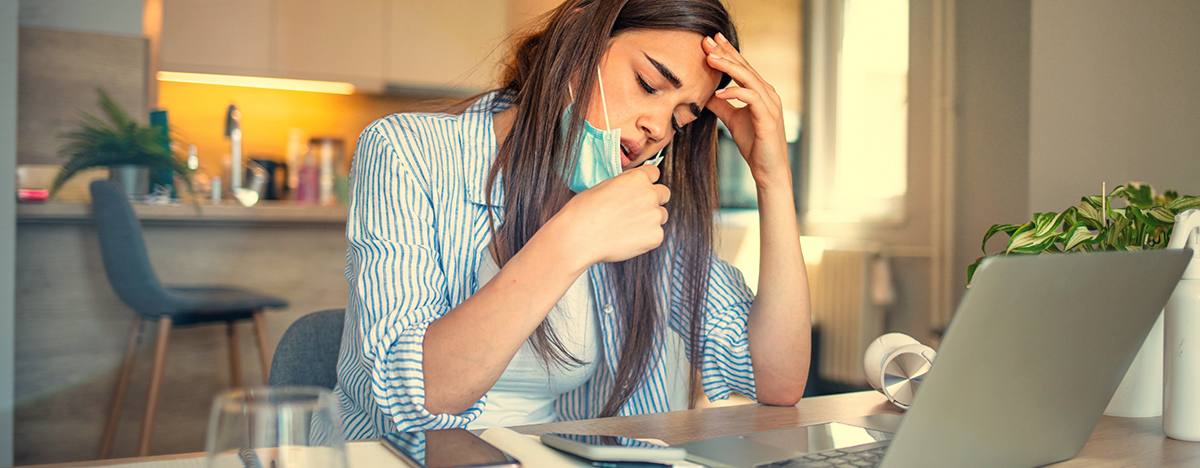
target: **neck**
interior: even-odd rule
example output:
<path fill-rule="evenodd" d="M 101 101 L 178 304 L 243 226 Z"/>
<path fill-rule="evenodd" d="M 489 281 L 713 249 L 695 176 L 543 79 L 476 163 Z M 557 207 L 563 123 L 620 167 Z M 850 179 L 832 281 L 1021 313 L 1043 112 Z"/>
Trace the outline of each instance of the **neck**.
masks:
<path fill-rule="evenodd" d="M 514 106 L 492 115 L 493 121 L 493 128 L 497 143 L 503 143 L 511 131 L 515 119 L 517 106 Z"/>

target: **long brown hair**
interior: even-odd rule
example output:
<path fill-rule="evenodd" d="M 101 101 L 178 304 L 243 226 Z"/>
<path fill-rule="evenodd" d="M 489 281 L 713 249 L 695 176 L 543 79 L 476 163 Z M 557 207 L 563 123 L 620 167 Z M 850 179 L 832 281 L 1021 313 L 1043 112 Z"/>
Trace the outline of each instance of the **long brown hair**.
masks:
<path fill-rule="evenodd" d="M 492 222 L 493 249 L 501 266 L 505 263 L 573 196 L 564 181 L 571 178 L 565 171 L 575 167 L 576 152 L 566 142 L 577 142 L 589 104 L 586 99 L 574 103 L 564 137 L 562 117 L 570 100 L 567 82 L 587 97 L 594 86 L 596 69 L 612 37 L 633 29 L 685 30 L 710 37 L 720 32 L 737 48 L 737 34 L 727 11 L 718 0 L 569 0 L 542 17 L 533 32 L 517 41 L 503 77 L 501 91 L 512 95 L 516 115 L 510 132 L 501 144 L 486 185 L 491 188 L 499 179 L 502 185 L 505 209 L 498 227 Z M 619 351 L 614 388 L 598 417 L 616 415 L 643 382 L 663 340 L 663 318 L 670 308 L 678 307 L 691 317 L 684 334 L 692 336 L 687 352 L 693 370 L 700 367 L 703 352 L 704 308 L 712 243 L 712 213 L 718 207 L 715 160 L 717 119 L 706 109 L 699 117 L 677 134 L 666 149 L 659 182 L 671 189 L 664 246 L 611 266 L 616 278 L 618 325 L 624 339 Z M 582 363 L 566 351 L 546 320 L 541 323 L 529 340 L 544 363 Z M 661 271 L 667 267 L 678 302 L 670 305 L 659 297 Z M 698 384 L 693 371 L 690 383 L 693 395 Z M 729 77 L 722 75 L 719 88 L 729 83 Z"/>

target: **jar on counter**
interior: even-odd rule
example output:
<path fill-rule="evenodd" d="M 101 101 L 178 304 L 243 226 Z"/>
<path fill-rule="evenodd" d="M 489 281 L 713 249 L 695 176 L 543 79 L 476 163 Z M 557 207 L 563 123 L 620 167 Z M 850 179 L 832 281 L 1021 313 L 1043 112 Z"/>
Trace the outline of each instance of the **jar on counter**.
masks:
<path fill-rule="evenodd" d="M 309 140 L 308 152 L 305 156 L 298 174 L 297 200 L 306 203 L 316 203 L 322 205 L 335 205 L 339 200 L 338 190 L 339 184 L 344 187 L 347 177 L 343 152 L 344 145 L 342 139 L 331 137 L 315 137 Z"/>

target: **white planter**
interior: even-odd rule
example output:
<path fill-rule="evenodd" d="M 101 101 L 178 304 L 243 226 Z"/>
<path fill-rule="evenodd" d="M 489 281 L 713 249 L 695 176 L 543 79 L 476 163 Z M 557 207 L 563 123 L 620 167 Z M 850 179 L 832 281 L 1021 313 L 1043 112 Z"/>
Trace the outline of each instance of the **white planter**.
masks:
<path fill-rule="evenodd" d="M 1154 417 L 1163 415 L 1164 326 L 1164 319 L 1162 313 L 1158 318 L 1105 411 L 1103 415 L 1122 417 Z"/>

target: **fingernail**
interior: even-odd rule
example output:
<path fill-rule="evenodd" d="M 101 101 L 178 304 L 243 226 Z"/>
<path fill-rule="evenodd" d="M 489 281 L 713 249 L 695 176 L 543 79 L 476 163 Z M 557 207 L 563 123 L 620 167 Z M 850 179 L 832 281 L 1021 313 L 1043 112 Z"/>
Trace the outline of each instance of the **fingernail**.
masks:
<path fill-rule="evenodd" d="M 715 47 L 718 45 L 717 44 L 713 39 L 712 37 L 706 37 L 705 39 L 709 46 Z"/>
<path fill-rule="evenodd" d="M 714 53 L 710 53 L 709 56 L 715 59 L 722 59 L 722 57 Z"/>
<path fill-rule="evenodd" d="M 724 42 L 728 42 L 728 41 L 722 33 L 718 32 L 716 36 L 720 41 Z"/>

